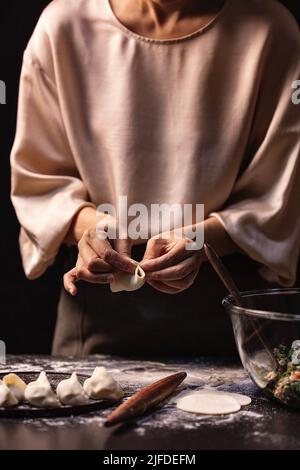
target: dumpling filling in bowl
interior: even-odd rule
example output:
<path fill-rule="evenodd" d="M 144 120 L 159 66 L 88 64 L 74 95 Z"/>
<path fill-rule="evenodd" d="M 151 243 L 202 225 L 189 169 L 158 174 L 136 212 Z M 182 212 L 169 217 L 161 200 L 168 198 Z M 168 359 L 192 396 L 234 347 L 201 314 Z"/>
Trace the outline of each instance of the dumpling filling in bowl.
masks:
<path fill-rule="evenodd" d="M 300 289 L 274 289 L 270 290 L 246 292 L 242 293 L 242 307 L 236 305 L 231 295 L 223 299 L 223 304 L 230 315 L 233 327 L 234 336 L 242 363 L 254 382 L 267 396 L 275 399 L 286 405 L 300 409 L 300 338 L 300 316 Z"/>

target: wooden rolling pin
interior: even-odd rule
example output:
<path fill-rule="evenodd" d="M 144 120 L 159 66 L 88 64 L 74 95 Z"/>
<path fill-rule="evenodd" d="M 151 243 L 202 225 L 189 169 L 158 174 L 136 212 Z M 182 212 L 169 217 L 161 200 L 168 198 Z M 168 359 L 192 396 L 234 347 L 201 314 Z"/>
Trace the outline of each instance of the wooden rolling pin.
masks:
<path fill-rule="evenodd" d="M 170 396 L 187 376 L 186 372 L 180 372 L 159 380 L 152 384 L 142 389 L 118 407 L 110 414 L 106 420 L 105 425 L 110 426 L 122 423 L 142 415 L 152 408 L 163 402 L 168 396 Z"/>

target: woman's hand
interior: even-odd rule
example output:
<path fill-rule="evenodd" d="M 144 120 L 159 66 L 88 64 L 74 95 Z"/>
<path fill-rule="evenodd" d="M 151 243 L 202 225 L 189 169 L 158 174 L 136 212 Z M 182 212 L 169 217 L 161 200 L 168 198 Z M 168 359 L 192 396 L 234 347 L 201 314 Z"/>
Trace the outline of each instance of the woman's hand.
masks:
<path fill-rule="evenodd" d="M 65 274 L 64 279 L 64 284 L 65 288 L 71 295 L 76 296 L 77 292 L 76 282 L 80 280 L 96 284 L 107 284 L 112 282 L 114 278 L 113 273 L 116 271 L 123 271 L 131 273 L 135 271 L 136 265 L 134 261 L 130 258 L 132 243 L 130 240 L 116 240 L 113 247 L 108 239 L 102 240 L 97 233 L 96 224 L 84 231 L 83 235 L 78 244 L 78 257 L 76 265 L 72 270 Z"/>
<path fill-rule="evenodd" d="M 142 265 L 143 270 L 146 272 L 147 282 L 156 289 L 162 292 L 170 294 L 175 294 L 183 291 L 189 288 L 194 282 L 199 270 L 201 264 L 204 257 L 202 251 L 186 250 L 186 244 L 193 242 L 187 238 L 177 239 L 172 239 L 154 238 L 149 240 L 147 246 Z"/>

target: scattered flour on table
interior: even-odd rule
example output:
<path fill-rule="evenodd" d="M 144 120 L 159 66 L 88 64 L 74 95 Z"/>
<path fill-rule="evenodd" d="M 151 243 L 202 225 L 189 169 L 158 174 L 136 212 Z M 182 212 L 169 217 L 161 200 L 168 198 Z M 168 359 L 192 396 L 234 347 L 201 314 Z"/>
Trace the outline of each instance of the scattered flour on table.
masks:
<path fill-rule="evenodd" d="M 205 387 L 225 391 L 245 394 L 255 399 L 257 393 L 256 389 L 241 366 L 237 365 L 218 364 L 213 366 L 206 360 L 195 360 L 184 362 L 167 362 L 114 359 L 103 356 L 94 356 L 87 359 L 82 358 L 77 360 L 65 358 L 61 360 L 41 357 L 31 358 L 21 364 L 19 356 L 16 360 L 10 359 L 9 365 L 0 368 L 0 372 L 23 371 L 39 371 L 43 370 L 67 373 L 75 372 L 90 375 L 97 366 L 106 367 L 115 379 L 124 387 L 127 397 L 144 387 L 165 376 L 182 370 L 187 372 L 187 378 L 180 388 L 180 391 L 187 389 L 190 391 Z M 174 431 L 183 430 L 196 430 L 203 426 L 222 427 L 230 426 L 240 421 L 247 421 L 252 433 L 259 433 L 265 424 L 264 417 L 254 404 L 236 413 L 224 416 L 195 415 L 176 409 L 176 405 L 169 402 L 160 409 L 156 410 L 147 417 L 138 419 L 133 429 L 137 434 L 142 435 L 149 432 L 153 429 Z M 21 422 L 44 433 L 51 428 L 68 426 L 85 426 L 94 425 L 102 427 L 105 421 L 105 417 L 111 412 L 111 408 L 94 413 L 64 418 L 25 419 Z"/>
<path fill-rule="evenodd" d="M 148 418 L 141 419 L 134 431 L 141 436 L 152 429 L 160 429 L 162 430 L 166 428 L 170 431 L 187 430 L 197 430 L 203 426 L 208 427 L 224 427 L 239 421 L 244 421 L 253 422 L 257 428 L 257 423 L 264 417 L 261 413 L 244 409 L 238 412 L 227 415 L 221 416 L 197 415 L 189 414 L 175 408 L 175 405 L 171 406 L 168 406 L 152 415 L 150 419 Z"/>
<path fill-rule="evenodd" d="M 162 409 L 155 411 L 151 416 L 139 419 L 135 424 L 133 431 L 139 435 L 143 435 L 152 430 L 163 430 L 167 428 L 169 432 L 181 430 L 197 430 L 203 426 L 208 427 L 225 427 L 240 421 L 246 421 L 255 423 L 255 430 L 252 431 L 256 435 L 260 435 L 259 427 L 263 427 L 262 419 L 263 417 L 262 413 L 248 410 L 244 410 L 228 415 L 215 417 L 204 415 L 190 415 L 172 406 L 168 405 Z M 85 415 L 68 418 L 57 418 L 51 419 L 47 418 L 39 419 L 26 419 L 21 422 L 26 425 L 45 432 L 51 428 L 58 428 L 67 426 L 72 427 L 95 425 L 100 427 L 104 426 L 105 418 L 105 414 L 89 415 Z"/>

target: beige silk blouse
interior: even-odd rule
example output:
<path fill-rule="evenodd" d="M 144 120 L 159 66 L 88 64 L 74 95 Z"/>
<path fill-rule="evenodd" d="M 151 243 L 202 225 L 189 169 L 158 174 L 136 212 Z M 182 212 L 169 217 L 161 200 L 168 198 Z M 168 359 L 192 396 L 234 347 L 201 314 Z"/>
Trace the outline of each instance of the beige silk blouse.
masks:
<path fill-rule="evenodd" d="M 119 196 L 128 195 L 128 203 L 176 203 L 205 204 L 205 217 L 216 216 L 239 247 L 262 265 L 261 274 L 267 279 L 285 285 L 294 284 L 300 243 L 300 177 L 299 162 L 300 140 L 300 107 L 292 103 L 292 83 L 300 77 L 300 35 L 297 24 L 285 8 L 274 0 L 227 0 L 221 12 L 205 27 L 183 38 L 166 40 L 149 39 L 129 31 L 115 16 L 108 0 L 54 0 L 43 12 L 24 54 L 21 78 L 16 136 L 11 156 L 12 168 L 12 200 L 21 225 L 20 246 L 26 275 L 31 279 L 40 276 L 53 261 L 66 236 L 73 217 L 84 206 L 97 206 L 102 203 L 116 204 Z"/>

